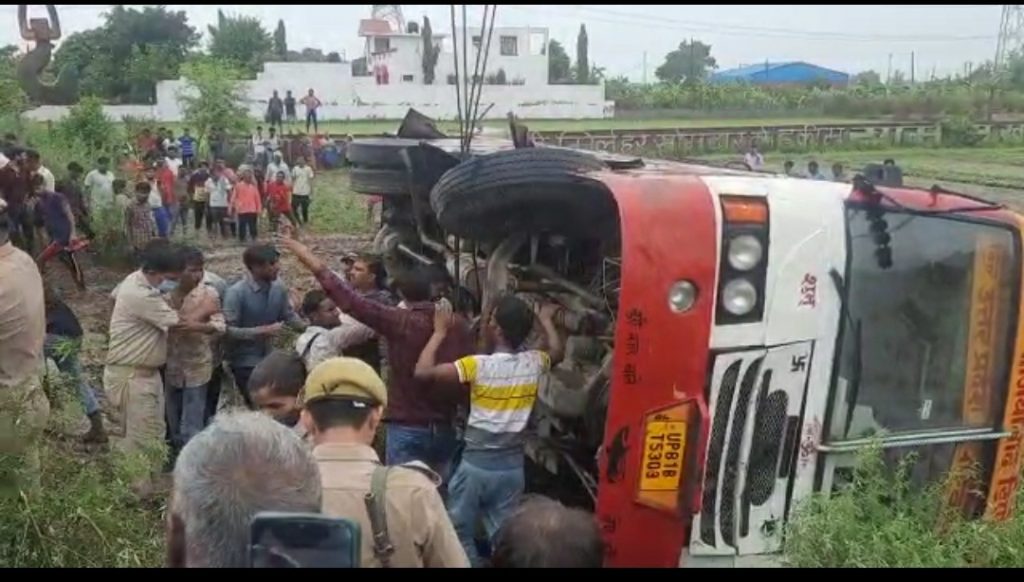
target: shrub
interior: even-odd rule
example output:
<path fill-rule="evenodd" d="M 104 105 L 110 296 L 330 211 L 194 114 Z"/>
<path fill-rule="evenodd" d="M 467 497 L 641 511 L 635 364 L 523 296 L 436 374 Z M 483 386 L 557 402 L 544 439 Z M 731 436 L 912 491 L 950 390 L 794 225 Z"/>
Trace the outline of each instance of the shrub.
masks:
<path fill-rule="evenodd" d="M 943 146 L 952 147 L 972 147 L 977 145 L 984 141 L 985 137 L 971 120 L 965 117 L 958 117 L 942 121 L 940 125 L 941 131 L 941 142 Z"/>
<path fill-rule="evenodd" d="M 71 108 L 67 116 L 57 125 L 57 134 L 59 138 L 66 142 L 86 147 L 93 152 L 111 152 L 124 141 L 115 124 L 104 114 L 102 101 L 95 97 L 85 97 L 78 104 Z"/>
<path fill-rule="evenodd" d="M 886 466 L 880 450 L 876 447 L 860 455 L 850 484 L 829 496 L 818 494 L 797 507 L 786 531 L 785 558 L 790 565 L 798 567 L 1008 567 L 1024 565 L 1024 556 L 1019 549 L 1024 541 L 1024 517 L 1017 516 L 1004 524 L 965 519 L 955 512 L 943 509 L 943 493 L 950 480 L 966 478 L 970 475 L 952 475 L 939 485 L 920 490 L 911 486 L 910 469 L 915 458 L 908 456 L 893 468 Z"/>

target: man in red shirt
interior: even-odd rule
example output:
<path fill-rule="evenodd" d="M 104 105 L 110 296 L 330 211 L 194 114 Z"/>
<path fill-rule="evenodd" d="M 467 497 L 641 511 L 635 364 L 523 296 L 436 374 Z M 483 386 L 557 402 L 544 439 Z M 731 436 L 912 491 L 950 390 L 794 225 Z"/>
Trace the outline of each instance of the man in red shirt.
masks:
<path fill-rule="evenodd" d="M 406 307 L 393 307 L 365 297 L 312 253 L 309 248 L 292 238 L 292 228 L 283 227 L 279 245 L 289 251 L 314 274 L 326 294 L 341 310 L 375 331 L 387 341 L 390 372 L 388 391 L 386 465 L 395 465 L 417 460 L 425 462 L 447 482 L 459 442 L 457 428 L 461 410 L 468 408 L 468 393 L 460 383 L 434 380 L 417 380 L 414 375 L 415 366 L 420 354 L 433 334 L 435 305 L 431 300 L 430 285 L 431 277 L 425 269 L 415 270 L 399 278 L 398 286 Z M 438 352 L 441 361 L 454 361 L 474 353 L 473 336 L 465 319 L 458 315 Z"/>
<path fill-rule="evenodd" d="M 284 172 L 278 172 L 272 181 L 267 184 L 267 204 L 271 228 L 275 233 L 278 229 L 282 215 L 294 226 L 298 227 L 298 222 L 293 214 L 292 207 L 292 193 L 291 188 L 286 181 L 286 177 Z"/>
<path fill-rule="evenodd" d="M 166 159 L 161 161 L 155 177 L 163 206 L 169 217 L 173 217 L 177 216 L 177 211 L 178 201 L 175 192 L 175 184 L 177 177 L 176 173 Z"/>

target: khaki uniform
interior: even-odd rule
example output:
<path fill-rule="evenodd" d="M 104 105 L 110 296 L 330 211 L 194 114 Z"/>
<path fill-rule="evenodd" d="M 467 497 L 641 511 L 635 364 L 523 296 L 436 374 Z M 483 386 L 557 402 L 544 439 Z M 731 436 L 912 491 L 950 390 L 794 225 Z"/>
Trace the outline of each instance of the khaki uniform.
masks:
<path fill-rule="evenodd" d="M 410 567 L 444 568 L 469 567 L 469 561 L 457 537 L 437 489 L 441 479 L 424 466 L 396 466 L 387 471 L 386 502 L 387 529 L 394 551 L 390 559 L 390 566 L 395 568 Z M 368 446 L 357 444 L 332 444 L 321 444 L 312 450 L 320 469 L 323 492 L 323 513 L 329 516 L 349 519 L 359 523 L 362 534 L 361 548 L 362 568 L 382 567 L 374 552 L 373 533 L 365 499 L 371 488 L 373 470 L 381 464 L 376 452 Z"/>
<path fill-rule="evenodd" d="M 0 245 L 0 454 L 22 454 L 25 472 L 30 486 L 37 486 L 39 477 L 39 457 L 37 444 L 49 419 L 50 407 L 41 385 L 44 368 L 43 346 L 45 335 L 45 312 L 42 280 L 38 269 L 31 257 L 11 244 Z"/>
<path fill-rule="evenodd" d="M 159 370 L 166 362 L 168 330 L 179 321 L 178 313 L 171 308 L 141 272 L 137 271 L 126 278 L 116 291 L 115 302 L 109 330 L 110 340 L 103 380 L 105 390 L 112 409 L 115 427 L 109 433 L 115 437 L 117 446 L 125 453 L 135 453 L 151 447 L 159 447 L 165 437 L 164 392 Z"/>

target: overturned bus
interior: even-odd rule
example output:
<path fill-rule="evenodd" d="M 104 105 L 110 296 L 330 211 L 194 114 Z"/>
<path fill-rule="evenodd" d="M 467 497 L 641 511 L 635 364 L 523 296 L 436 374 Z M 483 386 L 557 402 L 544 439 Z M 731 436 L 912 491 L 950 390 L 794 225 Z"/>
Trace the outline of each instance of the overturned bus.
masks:
<path fill-rule="evenodd" d="M 853 186 L 711 167 L 479 139 L 464 156 L 455 140 L 358 139 L 349 146 L 353 190 L 384 197 L 384 224 L 375 242 L 393 270 L 415 262 L 444 266 L 466 308 L 481 314 L 503 292 L 558 301 L 563 307 L 559 323 L 567 336 L 567 359 L 542 385 L 531 423 L 527 488 L 594 510 L 606 536 L 608 566 L 742 565 L 781 552 L 786 521 L 801 500 L 849 482 L 856 454 L 868 446 L 880 446 L 889 463 L 916 452 L 912 478 L 919 486 L 940 482 L 953 470 L 981 468 L 949 488 L 947 500 L 975 518 L 1006 519 L 1018 486 L 1024 402 L 1024 341 L 1020 305 L 1021 217 L 986 201 L 943 191 L 881 188 L 858 176 Z"/>

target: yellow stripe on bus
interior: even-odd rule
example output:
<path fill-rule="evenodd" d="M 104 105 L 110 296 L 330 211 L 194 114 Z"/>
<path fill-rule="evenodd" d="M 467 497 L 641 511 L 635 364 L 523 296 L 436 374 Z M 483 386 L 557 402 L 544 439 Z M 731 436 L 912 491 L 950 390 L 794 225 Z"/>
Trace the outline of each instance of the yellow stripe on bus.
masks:
<path fill-rule="evenodd" d="M 1011 436 L 1001 440 L 998 445 L 995 463 L 987 501 L 986 518 L 996 520 L 1004 520 L 1010 517 L 1014 510 L 1013 506 L 1020 479 L 1021 460 L 1020 451 L 1024 429 L 1024 332 L 1024 306 L 1019 306 L 1018 311 L 1017 333 L 1011 380 L 1004 413 L 1003 428 L 1012 432 Z M 1018 226 L 1024 229 L 1024 217 L 1018 216 Z"/>
<path fill-rule="evenodd" d="M 1006 258 L 1001 238 L 982 234 L 977 238 L 972 273 L 972 290 L 969 308 L 969 327 L 963 408 L 962 412 L 964 425 L 974 427 L 990 425 L 993 419 L 992 402 L 992 390 L 996 380 L 996 362 L 1001 344 L 998 332 L 1001 319 L 1006 316 L 1000 312 L 1001 301 L 999 296 L 1005 268 Z M 979 500 L 969 494 L 980 489 L 976 469 L 981 461 L 982 445 L 976 442 L 961 443 L 956 447 L 945 498 L 950 506 L 958 507 L 969 513 L 973 513 Z"/>

